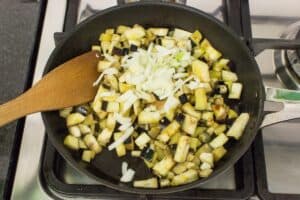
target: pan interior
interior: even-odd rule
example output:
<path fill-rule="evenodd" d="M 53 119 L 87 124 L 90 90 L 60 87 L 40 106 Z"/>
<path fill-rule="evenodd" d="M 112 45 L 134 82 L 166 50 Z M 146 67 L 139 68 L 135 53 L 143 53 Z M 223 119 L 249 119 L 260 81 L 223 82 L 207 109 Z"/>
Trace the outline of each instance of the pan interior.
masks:
<path fill-rule="evenodd" d="M 244 87 L 242 98 L 242 111 L 249 112 L 251 117 L 243 136 L 238 142 L 229 142 L 227 147 L 228 151 L 227 155 L 218 163 L 212 175 L 208 178 L 199 180 L 193 183 L 187 185 L 171 188 L 151 190 L 152 189 L 139 189 L 133 188 L 131 184 L 118 183 L 121 176 L 121 164 L 123 160 L 129 163 L 129 167 L 137 171 L 135 179 L 141 179 L 151 177 L 151 173 L 144 164 L 142 160 L 127 155 L 123 158 L 118 158 L 115 152 L 105 150 L 100 154 L 89 164 L 85 163 L 81 161 L 81 152 L 74 152 L 64 147 L 63 140 L 67 132 L 67 128 L 65 124 L 65 120 L 59 117 L 58 112 L 46 112 L 42 113 L 43 118 L 49 138 L 59 153 L 77 169 L 82 172 L 104 184 L 112 188 L 129 192 L 142 193 L 162 193 L 173 192 L 187 189 L 205 182 L 226 169 L 237 161 L 249 147 L 256 133 L 257 127 L 261 120 L 263 96 L 262 82 L 258 68 L 254 60 L 245 45 L 230 31 L 219 22 L 203 13 L 194 9 L 177 5 L 162 3 L 138 3 L 114 8 L 101 12 L 82 23 L 72 32 L 68 34 L 65 40 L 59 44 L 52 54 L 46 66 L 45 73 L 49 72 L 58 65 L 84 52 L 89 51 L 92 45 L 98 43 L 98 37 L 101 32 L 108 28 L 116 27 L 119 25 L 130 25 L 139 24 L 146 27 L 154 26 L 159 27 L 181 28 L 189 31 L 200 30 L 205 37 L 219 50 L 222 52 L 224 57 L 228 58 L 234 62 L 236 66 L 236 72 Z M 160 12 L 153 12 L 158 9 Z"/>

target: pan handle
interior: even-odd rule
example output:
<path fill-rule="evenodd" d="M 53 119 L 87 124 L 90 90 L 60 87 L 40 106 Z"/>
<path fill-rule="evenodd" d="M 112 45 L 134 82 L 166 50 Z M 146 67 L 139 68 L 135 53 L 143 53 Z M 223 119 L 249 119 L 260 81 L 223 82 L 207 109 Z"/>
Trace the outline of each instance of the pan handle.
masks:
<path fill-rule="evenodd" d="M 277 123 L 289 120 L 294 119 L 300 118 L 300 91 L 276 88 L 266 86 L 265 88 L 266 96 L 266 101 L 277 102 L 281 102 L 283 105 L 283 109 L 277 112 L 266 114 L 261 124 L 260 128 L 261 128 Z"/>

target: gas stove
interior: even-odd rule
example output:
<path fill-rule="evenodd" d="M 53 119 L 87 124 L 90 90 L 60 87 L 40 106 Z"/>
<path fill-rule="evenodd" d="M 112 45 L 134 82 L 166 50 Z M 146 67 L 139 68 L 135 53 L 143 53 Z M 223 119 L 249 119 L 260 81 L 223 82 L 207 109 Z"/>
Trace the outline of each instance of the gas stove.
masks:
<path fill-rule="evenodd" d="M 252 148 L 230 169 L 210 182 L 188 191 L 165 195 L 138 195 L 115 191 L 90 179 L 74 169 L 57 153 L 46 137 L 45 130 L 40 114 L 32 114 L 26 119 L 17 167 L 11 195 L 11 199 L 144 199 L 274 199 L 300 199 L 299 185 L 300 181 L 300 160 L 298 156 L 300 152 L 300 136 L 297 132 L 300 127 L 299 119 L 278 124 L 265 128 L 259 132 Z M 281 39 L 299 39 L 300 17 L 298 10 L 300 2 L 293 0 L 262 1 L 256 0 L 212 0 L 208 1 L 190 0 L 174 0 L 170 2 L 191 6 L 209 13 L 229 26 L 244 40 L 252 51 L 255 47 L 256 42 L 264 38 L 272 42 L 281 41 Z M 64 37 L 64 33 L 73 29 L 75 25 L 100 10 L 113 6 L 133 2 L 133 0 L 103 0 L 99 1 L 89 0 L 49 0 L 40 2 L 45 5 L 45 14 L 43 18 L 43 23 L 39 48 L 36 53 L 37 57 L 33 79 L 33 83 L 37 82 L 41 77 L 48 58 L 57 43 Z M 298 50 L 276 49 L 269 49 L 260 53 L 256 58 L 262 74 L 264 83 L 269 86 L 296 89 L 300 89 L 300 62 Z M 292 46 L 291 42 L 282 46 Z M 279 45 L 272 45 L 276 48 L 283 47 Z M 276 105 L 274 109 L 279 109 Z"/>

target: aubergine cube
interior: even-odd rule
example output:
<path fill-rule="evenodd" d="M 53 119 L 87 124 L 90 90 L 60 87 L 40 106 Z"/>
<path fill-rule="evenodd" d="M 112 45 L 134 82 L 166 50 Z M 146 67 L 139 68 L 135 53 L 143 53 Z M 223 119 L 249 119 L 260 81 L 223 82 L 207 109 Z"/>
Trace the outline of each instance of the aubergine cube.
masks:
<path fill-rule="evenodd" d="M 175 117 L 175 120 L 180 123 L 182 123 L 184 121 L 185 117 L 186 116 L 182 113 L 178 113 Z"/>
<path fill-rule="evenodd" d="M 82 115 L 87 116 L 89 113 L 89 109 L 85 106 L 79 106 L 75 108 L 75 112 L 82 114 Z"/>
<path fill-rule="evenodd" d="M 183 104 L 187 103 L 188 102 L 188 98 L 186 94 L 183 94 L 179 96 L 180 103 Z"/>
<path fill-rule="evenodd" d="M 112 55 L 114 55 L 123 56 L 124 54 L 122 53 L 124 53 L 122 49 L 117 47 L 114 47 L 112 51 Z"/>
<path fill-rule="evenodd" d="M 139 127 L 136 128 L 135 131 L 140 134 L 144 132 L 147 132 L 147 130 L 139 126 Z"/>
<path fill-rule="evenodd" d="M 107 108 L 108 102 L 106 101 L 102 101 L 101 109 L 105 111 Z"/>
<path fill-rule="evenodd" d="M 153 158 L 154 152 L 154 150 L 149 147 L 145 147 L 142 151 L 141 153 L 141 157 L 142 157 L 147 160 L 149 161 Z"/>
<path fill-rule="evenodd" d="M 133 51 L 137 51 L 138 48 L 139 47 L 133 44 L 131 44 L 130 47 L 130 51 L 135 52 Z"/>
<path fill-rule="evenodd" d="M 163 126 L 168 126 L 170 124 L 170 120 L 169 120 L 165 117 L 164 117 L 158 122 Z"/>
<path fill-rule="evenodd" d="M 122 54 L 125 55 L 129 54 L 129 48 L 123 48 L 122 50 Z"/>

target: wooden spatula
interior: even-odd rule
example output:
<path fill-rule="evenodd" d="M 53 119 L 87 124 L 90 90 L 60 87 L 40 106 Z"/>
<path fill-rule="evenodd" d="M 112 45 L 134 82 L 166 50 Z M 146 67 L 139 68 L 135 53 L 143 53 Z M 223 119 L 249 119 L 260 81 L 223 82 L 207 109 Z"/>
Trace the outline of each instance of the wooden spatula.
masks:
<path fill-rule="evenodd" d="M 4 125 L 14 120 L 29 114 L 42 111 L 48 111 L 85 103 L 93 99 L 97 91 L 97 87 L 93 87 L 93 83 L 99 75 L 97 71 L 97 67 L 98 58 L 96 57 L 96 53 L 91 51 L 74 58 L 60 65 L 46 75 L 30 89 L 18 97 L 0 106 L 0 126 Z"/>

